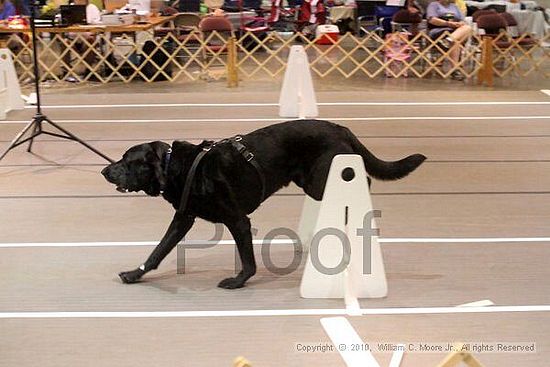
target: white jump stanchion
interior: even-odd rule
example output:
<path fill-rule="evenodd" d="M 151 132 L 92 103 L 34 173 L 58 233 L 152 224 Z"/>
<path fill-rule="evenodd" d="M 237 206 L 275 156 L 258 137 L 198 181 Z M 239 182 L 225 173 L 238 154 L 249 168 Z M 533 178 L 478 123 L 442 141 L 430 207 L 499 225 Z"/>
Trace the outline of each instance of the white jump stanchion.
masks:
<path fill-rule="evenodd" d="M 345 298 L 347 303 L 360 298 L 378 298 L 387 296 L 387 283 L 381 250 L 376 232 L 370 228 L 376 228 L 373 216 L 373 208 L 362 156 L 345 154 L 335 156 L 330 168 L 322 201 L 315 203 L 309 202 L 315 200 L 307 198 L 304 205 L 299 234 L 306 248 L 310 248 L 300 287 L 301 296 L 305 298 Z M 346 238 L 349 246 L 348 254 L 344 249 Z"/>
<path fill-rule="evenodd" d="M 6 119 L 7 99 L 8 99 L 7 88 L 0 88 L 0 120 L 2 120 Z"/>
<path fill-rule="evenodd" d="M 310 70 L 306 52 L 303 46 L 293 46 L 291 47 L 279 100 L 279 114 L 281 117 L 294 118 L 318 117 L 318 109 Z"/>
<path fill-rule="evenodd" d="M 22 109 L 24 108 L 24 102 L 21 96 L 21 92 L 19 82 L 15 70 L 14 64 L 9 49 L 0 49 L 0 91 L 6 90 L 0 93 L 0 97 L 2 100 L 0 103 L 0 108 L 3 110 L 0 113 L 0 118 L 5 118 L 5 113 L 11 110 Z"/>

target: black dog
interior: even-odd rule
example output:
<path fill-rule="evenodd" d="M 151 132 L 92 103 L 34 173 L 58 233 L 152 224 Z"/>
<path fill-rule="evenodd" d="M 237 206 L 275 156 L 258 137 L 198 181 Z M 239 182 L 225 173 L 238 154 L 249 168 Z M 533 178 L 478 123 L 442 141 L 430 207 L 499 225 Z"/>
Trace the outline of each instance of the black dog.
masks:
<path fill-rule="evenodd" d="M 427 158 L 419 153 L 395 162 L 386 162 L 377 158 L 365 148 L 349 129 L 326 121 L 312 120 L 299 120 L 269 126 L 241 136 L 215 143 L 208 141 L 196 145 L 183 141 L 175 141 L 172 146 L 159 141 L 137 145 L 129 149 L 123 156 L 121 160 L 106 167 L 102 173 L 109 182 L 116 184 L 119 191 L 142 191 L 152 196 L 162 195 L 177 211 L 165 235 L 144 264 L 137 269 L 118 274 L 124 283 L 136 283 L 145 273 L 157 268 L 159 264 L 191 228 L 196 217 L 227 226 L 237 245 L 243 269 L 235 278 L 228 278 L 221 281 L 219 287 L 230 289 L 243 287 L 246 281 L 256 273 L 256 266 L 253 251 L 250 219 L 246 216 L 251 213 L 266 199 L 278 190 L 292 182 L 303 189 L 305 193 L 316 200 L 322 200 L 326 180 L 333 157 L 338 154 L 358 154 L 363 157 L 366 171 L 375 179 L 392 180 L 402 178 L 417 168 Z"/>

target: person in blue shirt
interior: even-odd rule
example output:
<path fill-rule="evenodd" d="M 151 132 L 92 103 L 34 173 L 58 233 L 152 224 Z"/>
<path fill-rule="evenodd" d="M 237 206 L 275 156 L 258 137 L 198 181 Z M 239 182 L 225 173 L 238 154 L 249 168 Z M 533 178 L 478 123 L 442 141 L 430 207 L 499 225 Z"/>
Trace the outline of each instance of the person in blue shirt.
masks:
<path fill-rule="evenodd" d="M 8 0 L 0 0 L 0 20 L 6 20 L 11 16 L 17 15 L 16 14 L 16 10 L 13 4 Z"/>
<path fill-rule="evenodd" d="M 446 31 L 451 34 L 440 41 L 444 47 L 449 49 L 449 56 L 454 63 L 458 64 L 460 57 L 460 49 L 459 45 L 467 39 L 472 33 L 472 28 L 464 23 L 464 16 L 452 0 L 438 0 L 430 3 L 427 9 L 426 17 L 428 21 L 428 34 L 432 39 L 436 39 L 442 35 Z M 461 80 L 465 77 L 457 70 L 452 75 L 453 79 Z"/>

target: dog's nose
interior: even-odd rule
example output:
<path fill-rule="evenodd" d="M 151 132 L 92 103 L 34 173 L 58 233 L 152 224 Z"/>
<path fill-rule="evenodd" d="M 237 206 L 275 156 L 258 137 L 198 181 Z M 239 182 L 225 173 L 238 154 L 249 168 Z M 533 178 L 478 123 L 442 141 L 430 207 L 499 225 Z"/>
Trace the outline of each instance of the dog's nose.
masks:
<path fill-rule="evenodd" d="M 101 174 L 105 177 L 107 177 L 109 172 L 109 168 L 108 166 L 104 168 L 101 172 Z"/>

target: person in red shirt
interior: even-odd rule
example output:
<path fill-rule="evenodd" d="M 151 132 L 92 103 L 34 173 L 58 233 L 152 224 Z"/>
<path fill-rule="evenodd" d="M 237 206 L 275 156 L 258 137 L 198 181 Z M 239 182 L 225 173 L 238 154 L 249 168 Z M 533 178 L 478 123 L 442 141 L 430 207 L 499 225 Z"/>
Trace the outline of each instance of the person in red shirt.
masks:
<path fill-rule="evenodd" d="M 326 22 L 326 10 L 322 0 L 304 0 L 300 8 L 298 22 L 299 29 L 301 30 L 304 35 L 313 35 L 315 32 L 315 26 L 327 23 Z"/>

